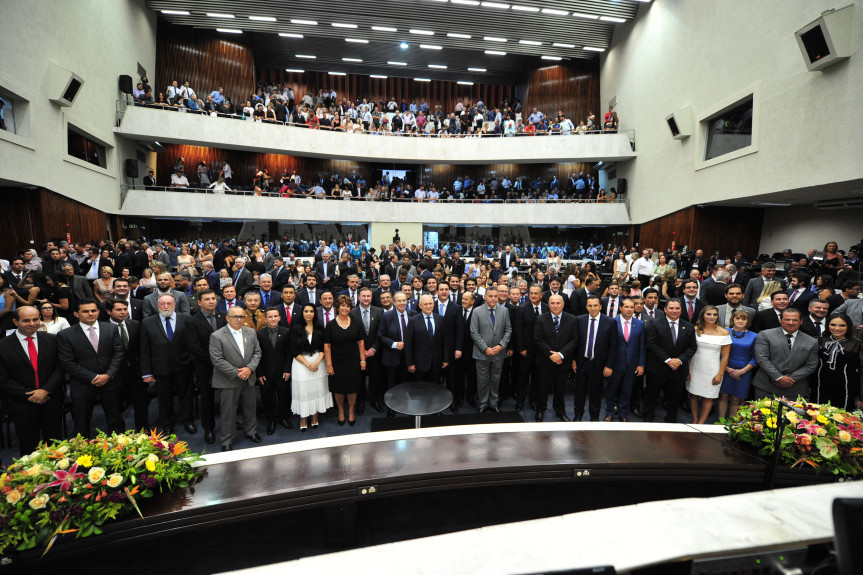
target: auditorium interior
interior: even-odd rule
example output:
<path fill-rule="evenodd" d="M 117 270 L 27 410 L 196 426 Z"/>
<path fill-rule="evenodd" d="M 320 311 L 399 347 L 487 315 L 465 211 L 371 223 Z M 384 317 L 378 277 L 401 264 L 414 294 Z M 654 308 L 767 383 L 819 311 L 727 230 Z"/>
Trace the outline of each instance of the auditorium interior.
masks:
<path fill-rule="evenodd" d="M 703 251 L 709 258 L 819 252 L 828 241 L 845 251 L 863 243 L 863 7 L 848 0 L 715 0 L 397 0 L 361 1 L 265 0 L 4 0 L 0 25 L 2 128 L 0 132 L 0 260 L 53 241 L 170 240 L 216 242 L 360 241 L 379 250 L 397 235 L 408 245 L 491 245 L 610 246 Z M 74 561 L 123 573 L 184 570 L 193 573 L 357 570 L 361 573 L 836 573 L 837 542 L 853 530 L 859 548 L 861 483 L 780 465 L 732 442 L 715 415 L 706 426 L 686 423 L 536 421 L 510 405 L 492 416 L 446 410 L 388 418 L 367 407 L 357 426 L 342 427 L 331 409 L 309 433 L 279 428 L 257 445 L 242 441 L 227 453 L 177 428 L 194 452 L 206 451 L 201 482 L 143 502 L 144 519 L 131 514 L 94 537 L 61 537 L 43 558 L 39 548 L 4 554 L 0 573 L 62 568 Z M 371 129 L 355 111 L 356 130 L 247 119 L 246 102 L 267 85 L 303 97 L 378 103 Z M 155 98 L 188 80 L 201 105 L 221 93 L 236 106 L 233 114 L 155 105 L 133 95 L 145 77 Z M 555 120 L 542 134 L 495 126 L 493 113 L 455 135 L 453 112 L 478 106 L 488 110 L 513 108 L 512 124 L 527 124 L 536 110 Z M 427 106 L 428 128 L 393 134 L 389 101 Z M 437 201 L 354 194 L 358 178 L 369 190 L 398 177 L 403 190 L 435 190 Z M 322 200 L 291 195 L 279 181 L 299 174 L 303 192 L 344 183 L 346 195 Z M 0 459 L 6 465 L 19 454 L 6 416 L 0 425 Z M 858 522 L 838 523 L 835 500 L 855 500 Z M 213 184 L 226 175 L 231 191 L 219 193 L 196 176 L 205 161 Z M 491 187 L 494 193 L 460 192 L 466 180 Z M 171 185 L 182 157 L 189 186 Z M 584 174 L 595 181 L 582 196 L 574 182 Z M 819 38 L 801 31 L 818 21 Z M 107 423 L 97 406 L 93 426 Z M 436 105 L 446 120 L 434 124 Z"/>

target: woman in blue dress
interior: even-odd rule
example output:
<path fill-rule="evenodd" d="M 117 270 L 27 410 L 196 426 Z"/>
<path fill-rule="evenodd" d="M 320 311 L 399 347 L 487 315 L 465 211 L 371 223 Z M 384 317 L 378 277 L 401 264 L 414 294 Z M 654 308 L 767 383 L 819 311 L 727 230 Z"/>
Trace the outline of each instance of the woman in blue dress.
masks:
<path fill-rule="evenodd" d="M 732 327 L 731 331 L 732 341 L 726 373 L 721 384 L 718 408 L 719 418 L 735 416 L 742 401 L 747 398 L 752 377 L 752 372 L 757 366 L 754 356 L 754 344 L 758 334 L 747 330 L 750 319 L 748 311 L 742 309 L 732 312 Z"/>

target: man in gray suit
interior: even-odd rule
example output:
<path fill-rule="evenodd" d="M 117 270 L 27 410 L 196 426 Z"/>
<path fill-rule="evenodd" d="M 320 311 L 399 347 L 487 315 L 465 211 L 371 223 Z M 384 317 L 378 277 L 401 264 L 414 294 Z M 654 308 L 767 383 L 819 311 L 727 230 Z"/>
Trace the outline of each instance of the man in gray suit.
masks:
<path fill-rule="evenodd" d="M 857 298 L 845 300 L 833 313 L 843 313 L 849 316 L 857 330 L 858 335 L 863 334 L 863 299 Z"/>
<path fill-rule="evenodd" d="M 728 284 L 725 288 L 725 298 L 727 303 L 717 307 L 719 315 L 718 322 L 721 327 L 726 328 L 732 327 L 731 316 L 734 311 L 741 310 L 748 312 L 749 316 L 749 324 L 751 324 L 756 312 L 753 308 L 742 305 L 744 294 L 742 287 L 736 284 Z"/>
<path fill-rule="evenodd" d="M 473 353 L 477 374 L 477 394 L 478 412 L 483 413 L 489 410 L 499 413 L 498 402 L 498 390 L 502 368 L 505 358 L 513 352 L 507 349 L 512 333 L 508 310 L 502 305 L 497 305 L 498 301 L 497 288 L 491 287 L 486 289 L 485 300 L 486 305 L 476 308 L 471 315 L 470 332 L 474 344 Z"/>
<path fill-rule="evenodd" d="M 156 276 L 156 289 L 150 294 L 145 297 L 143 301 L 143 317 L 146 318 L 150 316 L 159 315 L 159 308 L 158 301 L 160 296 L 167 294 L 172 295 L 175 301 L 175 309 L 176 313 L 181 314 L 190 315 L 190 306 L 185 294 L 170 287 L 173 277 L 168 273 L 164 273 Z"/>
<path fill-rule="evenodd" d="M 246 318 L 245 310 L 234 306 L 227 315 L 228 324 L 211 334 L 209 345 L 209 353 L 214 368 L 211 388 L 220 390 L 220 411 L 221 445 L 222 451 L 231 451 L 236 429 L 236 420 L 238 407 L 242 407 L 244 433 L 253 443 L 261 443 L 261 438 L 257 431 L 255 380 L 255 370 L 260 362 L 262 352 L 254 329 L 242 326 Z"/>
<path fill-rule="evenodd" d="M 770 281 L 779 281 L 784 291 L 786 283 L 780 278 L 775 278 L 776 268 L 776 263 L 768 261 L 761 264 L 761 276 L 752 279 L 746 284 L 745 295 L 743 301 L 743 306 L 758 308 L 758 303 L 757 298 L 759 297 L 766 283 Z"/>
<path fill-rule="evenodd" d="M 802 324 L 800 311 L 793 308 L 786 308 L 781 313 L 780 322 L 782 327 L 769 329 L 760 332 L 754 344 L 754 355 L 759 368 L 753 380 L 756 399 L 775 396 L 784 396 L 793 400 L 799 395 L 808 395 L 809 389 L 808 378 L 819 366 L 818 349 L 818 340 L 798 330 Z"/>

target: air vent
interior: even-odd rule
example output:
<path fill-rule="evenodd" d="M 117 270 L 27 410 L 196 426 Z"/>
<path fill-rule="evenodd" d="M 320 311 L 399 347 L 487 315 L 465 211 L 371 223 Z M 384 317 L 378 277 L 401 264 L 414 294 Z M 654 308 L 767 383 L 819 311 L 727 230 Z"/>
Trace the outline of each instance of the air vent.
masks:
<path fill-rule="evenodd" d="M 827 210 L 856 209 L 863 208 L 863 198 L 849 198 L 847 199 L 841 199 L 818 202 L 814 204 L 815 209 Z"/>

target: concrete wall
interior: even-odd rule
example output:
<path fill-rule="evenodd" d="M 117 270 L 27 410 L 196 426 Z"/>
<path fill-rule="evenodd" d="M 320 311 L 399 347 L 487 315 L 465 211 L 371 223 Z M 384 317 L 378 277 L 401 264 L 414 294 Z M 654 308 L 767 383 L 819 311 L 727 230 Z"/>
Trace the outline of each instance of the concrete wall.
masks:
<path fill-rule="evenodd" d="M 813 248 L 822 250 L 828 241 L 836 241 L 841 249 L 847 251 L 850 246 L 859 244 L 863 235 L 863 209 L 845 210 L 820 210 L 805 206 L 792 206 L 794 207 L 770 208 L 765 210 L 760 248 L 759 253 L 772 254 L 790 248 L 796 253 L 804 253 Z"/>
<path fill-rule="evenodd" d="M 409 246 L 413 244 L 418 245 L 422 245 L 423 224 L 420 222 L 376 222 L 371 224 L 369 234 L 370 238 L 369 245 L 379 251 L 381 245 L 391 245 L 395 232 L 395 228 L 399 230 L 399 238 Z"/>

